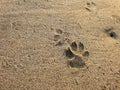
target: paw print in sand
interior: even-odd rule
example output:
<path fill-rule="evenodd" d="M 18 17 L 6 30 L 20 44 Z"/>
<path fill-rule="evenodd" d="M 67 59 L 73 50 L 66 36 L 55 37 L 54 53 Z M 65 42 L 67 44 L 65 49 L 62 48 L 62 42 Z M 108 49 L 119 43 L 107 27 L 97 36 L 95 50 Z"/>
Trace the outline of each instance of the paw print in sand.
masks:
<path fill-rule="evenodd" d="M 80 42 L 77 44 L 74 40 L 74 43 L 73 41 L 67 49 L 65 49 L 65 54 L 67 58 L 69 58 L 69 60 L 67 62 L 68 66 L 71 68 L 81 68 L 85 66 L 86 66 L 85 61 L 88 59 L 89 53 L 88 51 L 84 51 L 84 44 Z"/>
<path fill-rule="evenodd" d="M 54 36 L 55 46 L 58 46 L 67 45 L 67 50 L 66 48 L 64 54 L 68 59 L 67 60 L 67 64 L 69 68 L 73 70 L 72 73 L 76 73 L 78 70 L 78 68 L 82 68 L 86 66 L 86 63 L 85 63 L 88 58 L 89 54 L 89 51 L 85 51 L 84 48 L 84 44 L 82 42 L 76 43 L 76 41 L 71 42 L 71 38 L 70 40 L 69 37 L 70 34 L 66 32 L 67 33 L 64 32 L 60 29 L 56 29 L 56 33 L 55 31 L 56 34 Z"/>
<path fill-rule="evenodd" d="M 112 38 L 117 39 L 118 35 L 117 36 L 116 32 L 112 31 L 115 29 L 112 27 L 108 28 L 107 29 L 106 27 L 105 32 L 108 36 Z"/>
<path fill-rule="evenodd" d="M 69 33 L 65 32 L 64 32 L 60 29 L 56 29 L 54 33 L 55 33 L 54 36 L 55 46 L 61 46 L 65 44 L 69 43 L 69 38 L 68 40 Z"/>

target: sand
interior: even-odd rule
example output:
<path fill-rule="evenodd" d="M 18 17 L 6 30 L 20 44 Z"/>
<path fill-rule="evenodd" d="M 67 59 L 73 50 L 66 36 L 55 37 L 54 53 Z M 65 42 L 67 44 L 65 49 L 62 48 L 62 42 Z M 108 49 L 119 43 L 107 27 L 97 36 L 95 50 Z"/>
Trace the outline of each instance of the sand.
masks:
<path fill-rule="evenodd" d="M 0 0 L 0 90 L 120 90 L 120 0 Z"/>

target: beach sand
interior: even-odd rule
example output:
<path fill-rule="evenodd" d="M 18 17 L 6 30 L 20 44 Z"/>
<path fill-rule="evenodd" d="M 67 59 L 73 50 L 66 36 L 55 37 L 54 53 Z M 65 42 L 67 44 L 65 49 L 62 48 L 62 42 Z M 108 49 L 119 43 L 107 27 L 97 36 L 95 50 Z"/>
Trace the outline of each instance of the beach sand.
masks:
<path fill-rule="evenodd" d="M 0 0 L 0 90 L 120 90 L 120 0 Z"/>

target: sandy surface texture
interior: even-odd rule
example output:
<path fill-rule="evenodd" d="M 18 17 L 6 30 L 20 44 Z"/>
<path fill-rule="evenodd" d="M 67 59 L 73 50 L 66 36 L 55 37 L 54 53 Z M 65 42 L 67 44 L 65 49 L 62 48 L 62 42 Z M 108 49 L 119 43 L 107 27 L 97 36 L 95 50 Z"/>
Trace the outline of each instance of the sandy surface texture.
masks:
<path fill-rule="evenodd" d="M 0 90 L 120 90 L 120 0 L 0 0 Z"/>

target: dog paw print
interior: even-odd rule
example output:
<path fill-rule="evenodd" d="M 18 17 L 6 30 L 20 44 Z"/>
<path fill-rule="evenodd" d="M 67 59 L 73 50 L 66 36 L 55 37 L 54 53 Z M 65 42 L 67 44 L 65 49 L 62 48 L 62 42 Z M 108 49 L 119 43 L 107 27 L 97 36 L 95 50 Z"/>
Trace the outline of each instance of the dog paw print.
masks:
<path fill-rule="evenodd" d="M 66 32 L 62 32 L 64 31 L 61 29 L 56 29 L 54 33 L 54 36 L 55 46 L 62 46 L 64 44 L 69 42 L 69 40 L 66 36 L 66 34 L 70 34 Z"/>
<path fill-rule="evenodd" d="M 67 58 L 69 58 L 67 62 L 67 65 L 71 68 L 81 68 L 85 66 L 86 66 L 85 60 L 86 61 L 87 60 L 89 55 L 89 51 L 85 51 L 84 48 L 84 44 L 80 42 L 78 43 L 77 44 L 74 40 L 74 43 L 73 41 L 67 49 L 65 49 L 65 54 Z"/>
<path fill-rule="evenodd" d="M 87 2 L 86 5 L 85 9 L 90 12 L 92 11 L 92 9 L 97 5 L 93 2 Z"/>

